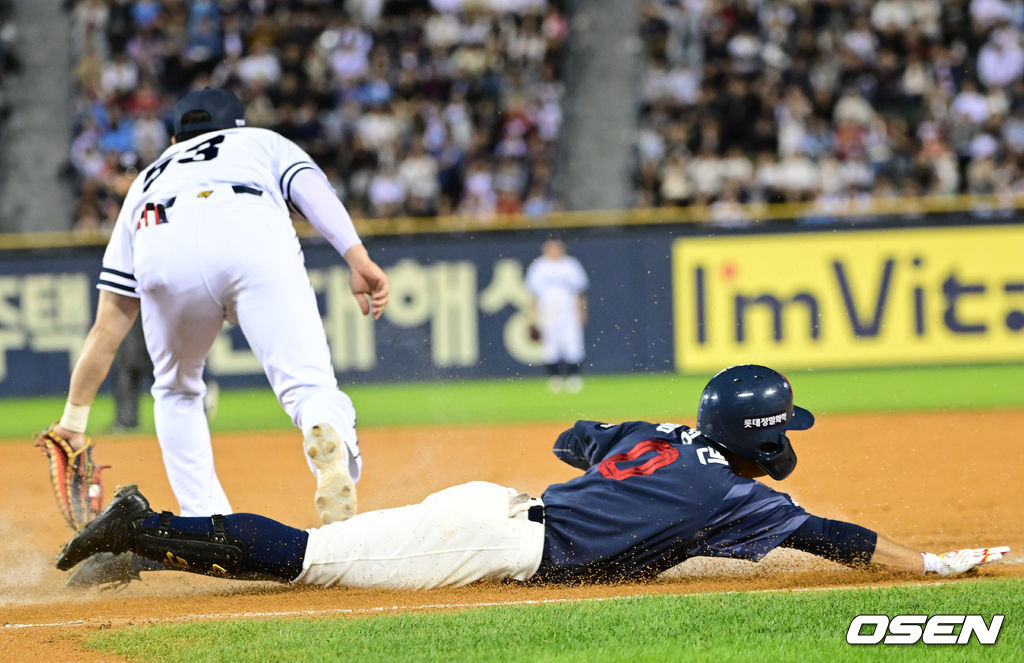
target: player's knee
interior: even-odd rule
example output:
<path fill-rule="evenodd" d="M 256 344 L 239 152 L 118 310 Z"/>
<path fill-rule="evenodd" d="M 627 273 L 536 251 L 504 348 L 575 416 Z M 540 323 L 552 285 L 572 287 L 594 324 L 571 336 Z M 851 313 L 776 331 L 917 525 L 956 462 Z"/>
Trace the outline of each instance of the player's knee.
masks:
<path fill-rule="evenodd" d="M 172 402 L 182 406 L 197 405 L 202 409 L 202 401 L 206 390 L 185 386 L 154 386 L 151 391 L 156 401 L 165 403 Z"/>

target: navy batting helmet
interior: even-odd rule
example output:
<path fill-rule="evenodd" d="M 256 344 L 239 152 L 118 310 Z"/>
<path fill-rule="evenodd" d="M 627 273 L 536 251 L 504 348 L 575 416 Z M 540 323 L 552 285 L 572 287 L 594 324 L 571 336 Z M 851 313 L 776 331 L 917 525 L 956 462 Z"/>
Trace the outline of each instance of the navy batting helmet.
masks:
<path fill-rule="evenodd" d="M 174 135 L 191 134 L 245 126 L 244 107 L 236 95 L 229 91 L 217 88 L 206 88 L 202 90 L 192 91 L 183 96 L 176 104 L 173 111 L 173 125 Z"/>
<path fill-rule="evenodd" d="M 808 410 L 794 405 L 791 385 L 785 377 L 776 371 L 760 365 L 739 365 L 721 371 L 710 380 L 702 393 L 698 415 L 697 427 L 701 434 L 723 449 L 754 462 L 776 480 L 784 479 L 795 469 L 797 457 L 784 431 L 808 429 L 814 424 L 814 417 Z"/>

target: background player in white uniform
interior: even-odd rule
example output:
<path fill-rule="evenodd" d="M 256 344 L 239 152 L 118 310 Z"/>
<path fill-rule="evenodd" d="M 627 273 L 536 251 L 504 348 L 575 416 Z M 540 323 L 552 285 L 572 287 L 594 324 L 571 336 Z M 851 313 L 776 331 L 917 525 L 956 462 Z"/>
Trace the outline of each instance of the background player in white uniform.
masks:
<path fill-rule="evenodd" d="M 303 214 L 345 259 L 351 270 L 350 286 L 363 312 L 379 318 L 388 300 L 388 279 L 363 248 L 348 214 L 320 170 L 300 147 L 270 130 L 244 127 L 244 107 L 231 92 L 208 88 L 185 95 L 174 108 L 175 142 L 131 185 L 103 259 L 97 316 L 72 375 L 67 408 L 56 430 L 76 448 L 84 444 L 88 409 L 109 369 L 114 354 L 141 308 L 145 338 L 154 366 L 155 425 L 168 477 L 183 514 L 206 515 L 233 511 L 215 472 L 209 431 L 203 408 L 205 358 L 225 320 L 238 323 L 262 365 L 281 405 L 305 436 L 304 447 L 317 479 L 316 505 L 325 524 L 355 514 L 355 484 L 361 469 L 352 402 L 337 386 L 322 323 L 289 211 L 290 205 Z"/>
<path fill-rule="evenodd" d="M 567 254 L 564 242 L 556 237 L 545 241 L 542 246 L 542 254 L 531 263 L 526 272 L 526 286 L 532 297 L 529 312 L 533 322 L 539 329 L 546 367 L 550 376 L 549 385 L 553 391 L 560 391 L 563 385 L 570 391 L 578 392 L 582 385 L 580 370 L 584 355 L 584 328 L 587 316 L 587 302 L 585 293 L 589 285 L 587 275 L 579 260 Z"/>

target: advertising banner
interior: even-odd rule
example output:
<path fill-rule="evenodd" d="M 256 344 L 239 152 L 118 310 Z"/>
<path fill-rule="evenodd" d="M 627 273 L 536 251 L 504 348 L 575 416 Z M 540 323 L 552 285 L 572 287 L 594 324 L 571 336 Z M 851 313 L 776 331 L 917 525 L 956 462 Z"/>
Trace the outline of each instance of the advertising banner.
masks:
<path fill-rule="evenodd" d="M 583 373 L 666 372 L 708 374 L 735 363 L 756 362 L 786 369 L 1024 361 L 1024 224 L 1003 224 L 836 231 L 757 233 L 750 229 L 722 231 L 712 237 L 704 226 L 575 230 L 566 236 L 567 247 L 590 275 Z M 361 316 L 348 284 L 348 270 L 326 242 L 303 242 L 306 261 L 340 384 L 544 376 L 540 345 L 529 338 L 525 273 L 547 233 L 529 232 L 375 238 L 369 242 L 371 253 L 391 277 L 391 302 L 379 322 Z M 59 251 L 0 251 L 0 397 L 62 392 L 93 319 L 102 247 L 84 247 Z M 239 327 L 227 324 L 211 350 L 206 372 L 226 386 L 266 386 L 266 380 Z"/>
<path fill-rule="evenodd" d="M 725 365 L 750 362 L 794 368 L 916 365 L 1024 359 L 1024 226 L 981 226 L 763 235 L 677 239 L 673 246 L 675 364 L 683 372 L 709 371 Z"/>
<path fill-rule="evenodd" d="M 307 269 L 318 301 L 336 373 L 342 386 L 354 383 L 532 377 L 544 377 L 540 343 L 529 339 L 525 272 L 547 234 L 541 233 L 483 233 L 479 236 L 426 236 L 372 239 L 368 249 L 390 277 L 390 304 L 378 322 L 362 316 L 349 288 L 347 267 L 333 248 L 321 241 L 303 242 Z M 52 393 L 64 389 L 92 321 L 98 296 L 95 288 L 103 247 L 84 247 L 39 258 L 38 252 L 4 251 L 0 263 L 0 397 Z M 580 260 L 590 277 L 589 304 L 584 372 L 672 371 L 670 244 L 662 231 L 649 236 L 625 237 L 622 232 L 583 233 L 565 238 L 570 252 Z M 226 387 L 267 385 L 262 368 L 250 350 L 240 328 L 227 323 L 210 352 L 206 373 Z"/>

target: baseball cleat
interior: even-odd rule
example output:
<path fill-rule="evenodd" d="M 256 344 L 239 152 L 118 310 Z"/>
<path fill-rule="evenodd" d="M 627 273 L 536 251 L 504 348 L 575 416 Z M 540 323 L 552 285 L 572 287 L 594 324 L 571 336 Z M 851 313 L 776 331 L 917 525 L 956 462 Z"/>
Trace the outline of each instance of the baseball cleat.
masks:
<path fill-rule="evenodd" d="M 305 438 L 303 444 L 305 451 L 317 470 L 317 487 L 315 495 L 315 504 L 324 524 L 346 520 L 356 513 L 356 495 L 355 486 L 348 469 L 349 457 L 348 449 L 332 426 L 325 424 L 320 424 L 313 427 Z"/>
<path fill-rule="evenodd" d="M 64 587 L 80 589 L 101 585 L 101 589 L 117 589 L 127 585 L 134 580 L 141 580 L 141 571 L 174 570 L 164 564 L 141 557 L 131 552 L 115 553 L 102 551 L 91 556 L 76 567 L 69 575 Z"/>
<path fill-rule="evenodd" d="M 66 571 L 95 553 L 104 552 L 120 553 L 128 551 L 131 547 L 134 523 L 153 514 L 148 502 L 136 485 L 129 485 L 118 489 L 108 506 L 93 520 L 82 528 L 64 547 L 56 561 L 57 568 Z"/>

